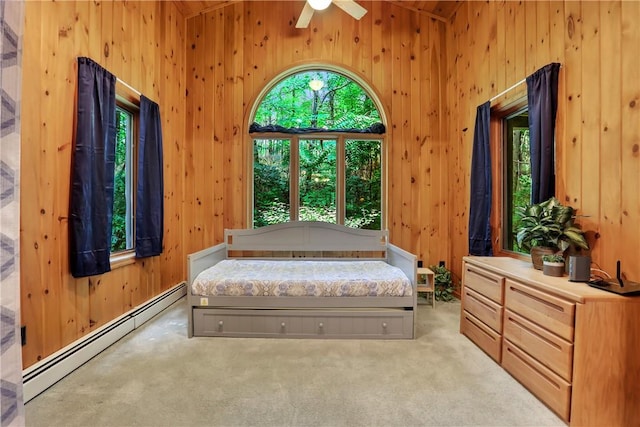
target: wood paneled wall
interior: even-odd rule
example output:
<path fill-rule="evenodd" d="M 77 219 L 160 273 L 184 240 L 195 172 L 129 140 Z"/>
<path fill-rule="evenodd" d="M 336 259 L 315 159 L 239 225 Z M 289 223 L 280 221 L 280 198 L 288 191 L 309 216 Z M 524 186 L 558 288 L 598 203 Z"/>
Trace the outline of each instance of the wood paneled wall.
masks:
<path fill-rule="evenodd" d="M 562 202 L 578 209 L 579 222 L 588 233 L 592 259 L 603 269 L 615 275 L 615 262 L 622 260 L 622 270 L 628 279 L 640 282 L 640 120 L 640 31 L 637 24 L 640 19 L 640 3 L 635 1 L 518 1 L 466 2 L 458 9 L 447 29 L 446 121 L 450 138 L 449 164 L 451 173 L 449 207 L 451 216 L 452 264 L 459 278 L 462 257 L 468 252 L 469 175 L 476 107 L 550 62 L 561 62 L 559 104 L 556 135 L 557 149 L 557 196 Z M 526 87 L 520 86 L 497 101 L 507 103 L 526 94 Z"/>
<path fill-rule="evenodd" d="M 27 342 L 23 349 L 23 367 L 27 367 L 154 296 L 184 280 L 186 276 L 186 254 L 182 240 L 184 167 L 185 87 L 185 21 L 172 2 L 88 2 L 39 2 L 26 2 L 23 68 L 21 211 L 21 307 L 23 323 L 27 328 Z M 88 56 L 160 105 L 164 138 L 165 180 L 165 223 L 164 252 L 161 256 L 138 261 L 101 276 L 75 280 L 68 271 L 68 214 L 71 158 L 73 139 L 78 56 Z"/>
<path fill-rule="evenodd" d="M 373 89 L 383 104 L 388 118 L 386 139 L 388 159 L 388 226 L 392 242 L 418 255 L 426 264 L 448 259 L 450 249 L 448 207 L 449 172 L 446 167 L 448 148 L 447 128 L 443 115 L 445 98 L 445 23 L 387 2 L 360 2 L 369 12 L 358 22 L 335 6 L 315 15 L 308 29 L 295 29 L 295 23 L 304 3 L 300 1 L 252 1 L 236 3 L 187 20 L 187 94 L 186 134 L 187 154 L 185 192 L 185 222 L 189 228 L 185 243 L 189 252 L 222 241 L 224 228 L 247 227 L 247 191 L 250 185 L 247 168 L 252 145 L 248 136 L 249 112 L 261 90 L 279 74 L 297 65 L 324 63 L 340 67 L 366 81 Z"/>

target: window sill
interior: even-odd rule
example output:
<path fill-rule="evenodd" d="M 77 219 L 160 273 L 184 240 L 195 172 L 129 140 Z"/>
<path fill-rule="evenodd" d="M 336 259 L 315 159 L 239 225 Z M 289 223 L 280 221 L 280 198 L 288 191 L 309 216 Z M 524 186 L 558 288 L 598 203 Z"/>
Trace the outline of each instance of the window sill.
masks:
<path fill-rule="evenodd" d="M 129 265 L 134 264 L 136 260 L 135 255 L 135 251 L 131 250 L 129 251 L 121 252 L 111 256 L 110 259 L 111 270 L 115 269 Z"/>
<path fill-rule="evenodd" d="M 531 259 L 530 255 L 506 250 L 500 250 L 496 254 L 494 250 L 495 256 L 508 257 L 525 261 L 530 261 Z"/>

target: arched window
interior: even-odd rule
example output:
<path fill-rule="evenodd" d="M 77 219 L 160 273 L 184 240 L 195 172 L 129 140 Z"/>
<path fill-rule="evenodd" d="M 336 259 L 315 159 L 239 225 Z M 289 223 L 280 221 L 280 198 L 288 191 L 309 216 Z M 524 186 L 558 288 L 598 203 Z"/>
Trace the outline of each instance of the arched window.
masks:
<path fill-rule="evenodd" d="M 252 227 L 257 227 L 294 220 L 312 220 L 343 224 L 356 228 L 381 229 L 383 222 L 383 143 L 385 130 L 377 104 L 362 85 L 338 71 L 315 69 L 309 69 L 289 74 L 270 88 L 258 101 L 249 130 L 253 145 L 252 167 L 253 175 L 252 197 L 253 203 Z"/>

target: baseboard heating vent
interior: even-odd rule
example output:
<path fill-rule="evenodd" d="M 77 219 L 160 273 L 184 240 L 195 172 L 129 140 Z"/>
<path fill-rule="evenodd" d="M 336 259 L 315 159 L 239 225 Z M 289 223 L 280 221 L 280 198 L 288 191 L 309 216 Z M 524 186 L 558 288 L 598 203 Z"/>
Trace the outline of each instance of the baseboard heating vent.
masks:
<path fill-rule="evenodd" d="M 186 283 L 183 282 L 153 299 L 133 309 L 130 315 L 133 317 L 136 329 L 146 322 L 181 298 L 186 295 Z"/>
<path fill-rule="evenodd" d="M 23 371 L 23 395 L 25 403 L 33 398 L 69 374 L 108 347 L 186 295 L 186 283 L 183 282 L 119 317 L 98 329 L 74 342 Z"/>

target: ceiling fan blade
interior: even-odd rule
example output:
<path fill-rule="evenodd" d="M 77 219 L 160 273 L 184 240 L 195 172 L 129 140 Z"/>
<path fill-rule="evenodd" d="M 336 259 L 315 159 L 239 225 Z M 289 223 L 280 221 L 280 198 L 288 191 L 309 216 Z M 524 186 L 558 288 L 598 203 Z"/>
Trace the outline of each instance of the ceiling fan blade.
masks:
<path fill-rule="evenodd" d="M 313 15 L 314 11 L 314 9 L 310 6 L 308 2 L 305 2 L 305 5 L 302 11 L 296 24 L 296 28 L 307 28 Z"/>
<path fill-rule="evenodd" d="M 361 19 L 367 12 L 365 8 L 361 6 L 353 0 L 334 0 L 333 3 L 340 8 L 357 20 Z"/>

